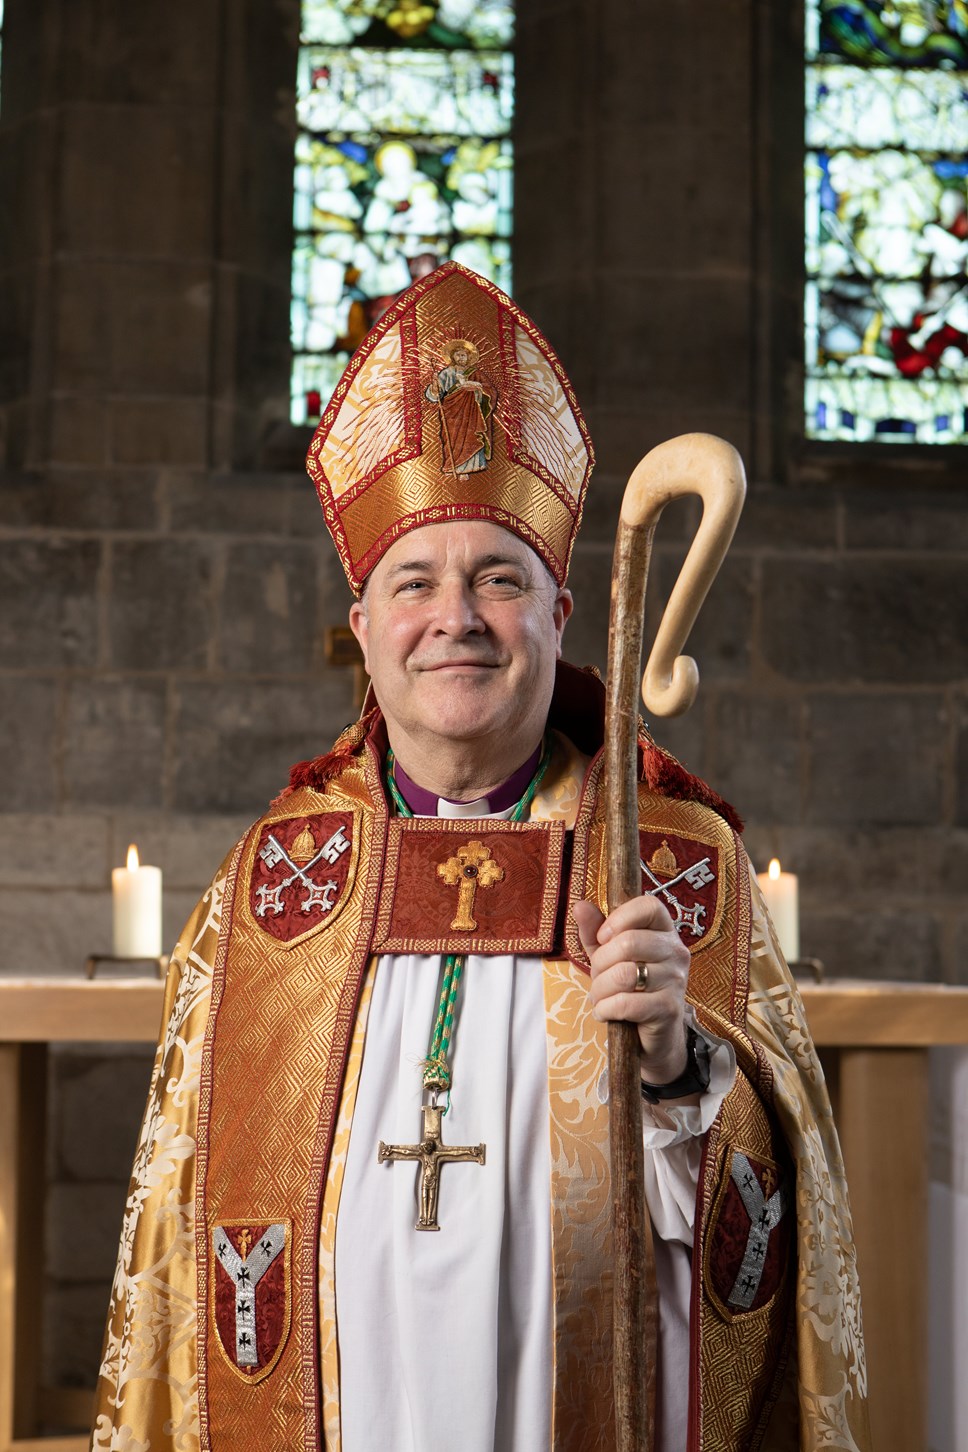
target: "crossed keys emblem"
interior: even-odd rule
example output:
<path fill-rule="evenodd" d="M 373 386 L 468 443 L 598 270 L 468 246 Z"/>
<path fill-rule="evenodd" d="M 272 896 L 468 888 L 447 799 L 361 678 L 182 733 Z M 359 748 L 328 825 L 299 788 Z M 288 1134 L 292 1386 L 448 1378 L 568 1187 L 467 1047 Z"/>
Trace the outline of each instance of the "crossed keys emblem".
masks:
<path fill-rule="evenodd" d="M 672 914 L 674 925 L 680 933 L 687 931 L 694 937 L 702 937 L 706 930 L 703 920 L 706 913 L 706 907 L 699 901 L 689 908 L 670 890 L 682 881 L 697 891 L 715 881 L 715 874 L 710 867 L 709 855 L 680 870 L 666 840 L 647 862 L 640 858 L 641 869 L 652 886 L 645 889 L 647 893 L 664 899 Z"/>
<path fill-rule="evenodd" d="M 290 869 L 290 875 L 275 884 L 262 884 L 256 888 L 257 905 L 253 908 L 256 915 L 263 918 L 270 912 L 278 916 L 286 910 L 282 894 L 296 882 L 306 890 L 300 906 L 302 912 L 307 914 L 318 908 L 324 914 L 331 910 L 340 885 L 335 877 L 318 884 L 308 875 L 321 860 L 333 866 L 351 845 L 341 824 L 318 851 L 311 831 L 308 827 L 296 838 L 290 855 L 271 831 L 259 854 L 268 869 L 275 869 L 281 862 Z"/>

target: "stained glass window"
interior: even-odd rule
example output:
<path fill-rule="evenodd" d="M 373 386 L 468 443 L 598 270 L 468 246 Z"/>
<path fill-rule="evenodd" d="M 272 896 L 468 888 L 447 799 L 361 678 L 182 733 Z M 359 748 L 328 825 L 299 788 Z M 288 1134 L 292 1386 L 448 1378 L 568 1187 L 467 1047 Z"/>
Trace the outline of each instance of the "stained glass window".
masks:
<path fill-rule="evenodd" d="M 295 424 L 316 422 L 352 352 L 400 291 L 450 257 L 509 289 L 512 215 L 513 0 L 302 0 L 302 30 L 298 64 L 291 328 L 293 351 L 290 416 Z"/>
<path fill-rule="evenodd" d="M 805 395 L 807 436 L 814 439 L 929 444 L 968 443 L 968 67 L 968 2 L 951 0 L 806 0 L 806 198 Z"/>

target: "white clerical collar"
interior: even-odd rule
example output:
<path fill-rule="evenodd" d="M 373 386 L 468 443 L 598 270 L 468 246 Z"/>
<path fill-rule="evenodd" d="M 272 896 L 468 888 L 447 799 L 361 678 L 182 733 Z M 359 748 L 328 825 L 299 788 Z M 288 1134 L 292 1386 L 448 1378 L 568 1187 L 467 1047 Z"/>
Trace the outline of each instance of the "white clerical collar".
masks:
<path fill-rule="evenodd" d="M 517 802 L 499 812 L 490 811 L 489 798 L 485 796 L 470 802 L 458 802 L 438 797 L 436 816 L 447 819 L 476 818 L 488 817 L 505 820 L 509 819 L 514 812 Z"/>

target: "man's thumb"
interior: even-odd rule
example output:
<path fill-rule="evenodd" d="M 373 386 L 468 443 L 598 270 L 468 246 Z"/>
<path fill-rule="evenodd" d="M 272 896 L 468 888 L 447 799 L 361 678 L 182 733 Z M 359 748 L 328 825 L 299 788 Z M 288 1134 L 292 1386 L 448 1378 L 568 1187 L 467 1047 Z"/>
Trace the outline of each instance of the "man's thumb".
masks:
<path fill-rule="evenodd" d="M 581 900 L 572 902 L 571 909 L 582 946 L 589 957 L 598 945 L 597 934 L 605 918 L 595 903 Z"/>

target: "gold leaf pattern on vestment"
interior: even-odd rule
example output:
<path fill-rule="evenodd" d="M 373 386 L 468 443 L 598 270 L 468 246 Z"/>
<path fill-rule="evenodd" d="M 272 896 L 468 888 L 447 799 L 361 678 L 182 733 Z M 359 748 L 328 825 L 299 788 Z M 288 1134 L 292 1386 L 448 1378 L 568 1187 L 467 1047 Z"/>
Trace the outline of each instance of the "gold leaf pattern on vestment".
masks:
<path fill-rule="evenodd" d="M 755 967 L 748 1009 L 749 1029 L 769 1062 L 777 1085 L 775 1107 L 797 1167 L 798 1274 L 796 1312 L 803 1445 L 836 1449 L 840 1452 L 863 1452 L 867 1447 L 867 1374 L 863 1340 L 861 1303 L 844 1166 L 822 1070 L 807 1028 L 802 1003 L 779 950 L 757 882 L 751 873 L 753 901 L 751 959 Z"/>
<path fill-rule="evenodd" d="M 548 1063 L 554 1317 L 553 1412 L 552 1445 L 554 1452 L 604 1452 L 613 1445 L 611 1212 L 607 1109 L 599 1092 L 607 1060 L 607 1029 L 589 1013 L 588 973 L 567 959 L 545 960 L 544 977 Z M 581 788 L 589 762 L 564 738 L 556 734 L 552 758 L 544 785 L 532 804 L 532 818 L 552 818 L 574 828 L 581 805 Z"/>
<path fill-rule="evenodd" d="M 350 1140 L 353 1116 L 362 1065 L 367 1021 L 374 979 L 372 963 L 363 985 L 353 1034 L 322 1204 L 318 1259 L 319 1340 L 323 1438 L 326 1452 L 341 1452 L 341 1429 L 339 1395 L 339 1362 L 335 1267 L 337 1216 Z"/>
<path fill-rule="evenodd" d="M 234 848 L 193 914 L 171 957 L 165 995 L 162 1036 L 157 1050 L 129 1189 L 102 1359 L 92 1452 L 149 1452 L 169 1447 L 175 1452 L 199 1452 L 196 1355 L 195 1200 L 196 1123 L 200 1065 L 208 1015 L 213 966 L 220 932 L 224 887 Z"/>

